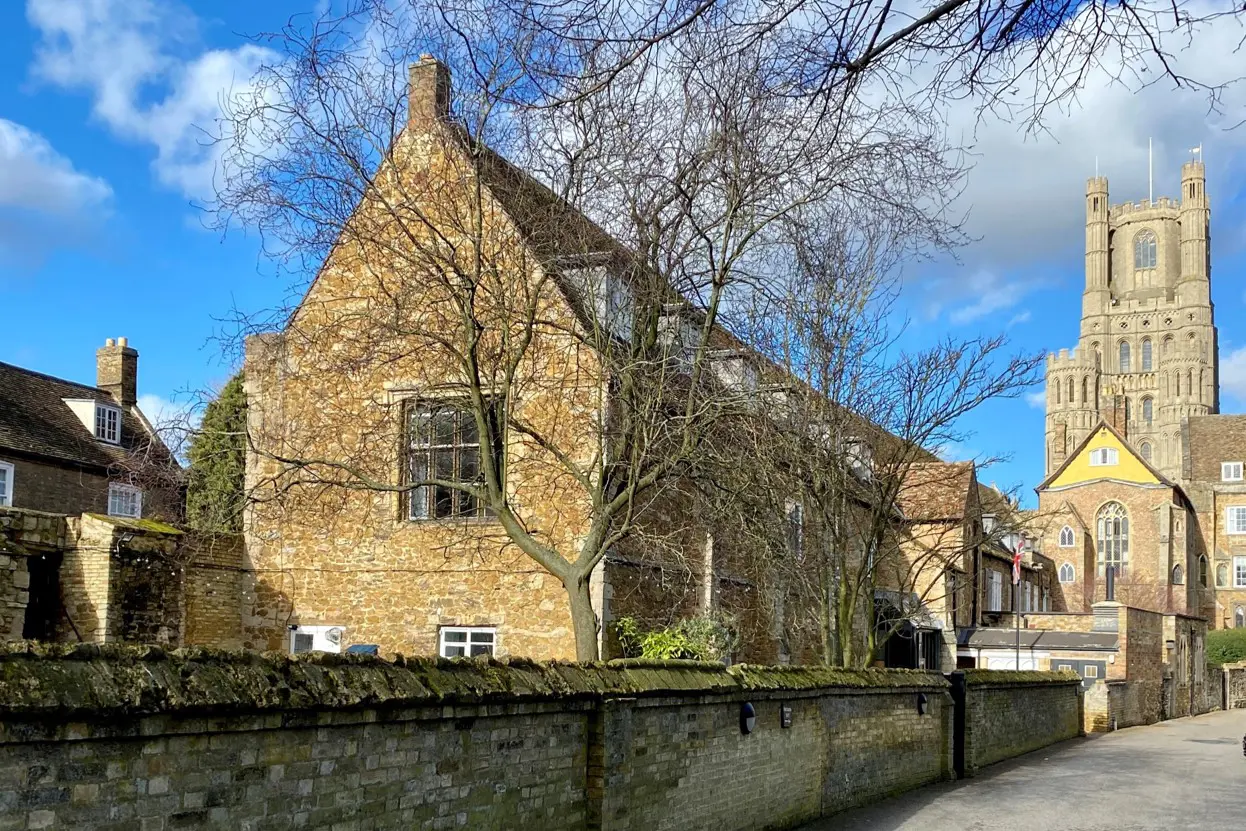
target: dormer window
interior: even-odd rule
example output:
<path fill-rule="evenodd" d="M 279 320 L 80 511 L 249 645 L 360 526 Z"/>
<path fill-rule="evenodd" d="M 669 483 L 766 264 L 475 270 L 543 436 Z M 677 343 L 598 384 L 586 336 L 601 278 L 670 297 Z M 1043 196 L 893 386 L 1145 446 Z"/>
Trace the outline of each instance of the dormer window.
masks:
<path fill-rule="evenodd" d="M 95 436 L 99 439 L 114 444 L 120 444 L 121 412 L 118 408 L 104 404 L 96 403 L 95 410 Z"/>
<path fill-rule="evenodd" d="M 1090 452 L 1090 466 L 1113 466 L 1118 464 L 1118 452 L 1116 448 L 1105 447 L 1095 449 Z"/>

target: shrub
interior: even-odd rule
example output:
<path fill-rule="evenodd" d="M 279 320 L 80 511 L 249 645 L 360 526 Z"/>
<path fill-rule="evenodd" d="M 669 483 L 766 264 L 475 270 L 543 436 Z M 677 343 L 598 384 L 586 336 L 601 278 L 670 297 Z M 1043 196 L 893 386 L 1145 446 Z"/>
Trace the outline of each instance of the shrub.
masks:
<path fill-rule="evenodd" d="M 625 656 L 659 660 L 682 659 L 727 662 L 739 644 L 734 621 L 729 618 L 714 616 L 698 616 L 679 621 L 671 626 L 645 631 L 636 619 L 629 617 L 620 618 L 615 627 Z"/>
<path fill-rule="evenodd" d="M 1234 663 L 1246 660 L 1246 629 L 1230 629 L 1215 630 L 1208 632 L 1206 643 L 1206 655 L 1208 662 L 1217 665 L 1228 663 Z"/>

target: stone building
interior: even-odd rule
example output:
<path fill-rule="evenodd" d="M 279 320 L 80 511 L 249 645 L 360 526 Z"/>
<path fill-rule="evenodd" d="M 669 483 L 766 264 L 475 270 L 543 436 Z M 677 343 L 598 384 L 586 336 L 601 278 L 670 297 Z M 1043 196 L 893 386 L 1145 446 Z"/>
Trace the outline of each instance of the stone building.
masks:
<path fill-rule="evenodd" d="M 1218 367 L 1217 334 L 1210 295 L 1209 207 L 1203 162 L 1183 164 L 1180 198 L 1110 205 L 1106 177 L 1090 178 L 1086 194 L 1086 266 L 1078 347 L 1047 356 L 1046 474 L 1056 470 L 1096 427 L 1102 415 L 1136 448 L 1140 456 L 1172 481 L 1182 476 L 1182 418 L 1218 413 Z"/>
<path fill-rule="evenodd" d="M 1194 509 L 1205 555 L 1199 565 L 1198 583 L 1212 588 L 1205 598 L 1199 614 L 1207 619 L 1213 628 L 1246 628 L 1246 481 L 1243 477 L 1243 468 L 1246 463 L 1246 415 L 1217 415 L 1188 418 L 1183 425 L 1183 445 L 1186 449 L 1183 471 L 1184 488 Z"/>

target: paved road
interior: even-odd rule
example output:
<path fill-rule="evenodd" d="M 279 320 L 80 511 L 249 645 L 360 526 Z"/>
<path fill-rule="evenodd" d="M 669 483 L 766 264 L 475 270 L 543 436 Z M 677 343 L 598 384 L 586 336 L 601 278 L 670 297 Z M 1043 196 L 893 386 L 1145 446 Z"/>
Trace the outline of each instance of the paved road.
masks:
<path fill-rule="evenodd" d="M 1140 831 L 1185 829 L 1239 831 L 1246 828 L 1246 762 L 1241 745 L 1246 729 L 1246 710 L 1235 710 L 1123 730 L 1113 733 L 1071 741 L 984 769 L 976 778 L 930 786 L 870 807 L 835 816 L 806 827 L 803 831 L 945 831 L 983 831 L 996 828 L 1011 831 Z"/>

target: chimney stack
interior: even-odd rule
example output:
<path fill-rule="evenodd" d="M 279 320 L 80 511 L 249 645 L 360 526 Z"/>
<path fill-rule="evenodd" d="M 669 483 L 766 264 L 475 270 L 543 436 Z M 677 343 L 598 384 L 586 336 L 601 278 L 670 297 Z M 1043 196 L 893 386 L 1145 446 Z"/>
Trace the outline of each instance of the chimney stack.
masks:
<path fill-rule="evenodd" d="M 419 61 L 409 67 L 409 125 L 427 129 L 436 122 L 445 120 L 449 117 L 451 88 L 450 75 L 447 67 L 431 55 L 426 54 L 421 56 Z"/>
<path fill-rule="evenodd" d="M 128 346 L 128 338 L 120 337 L 115 340 L 111 338 L 107 339 L 104 346 L 97 351 L 97 387 L 107 392 L 122 406 L 127 408 L 137 403 L 137 375 L 138 351 Z"/>

